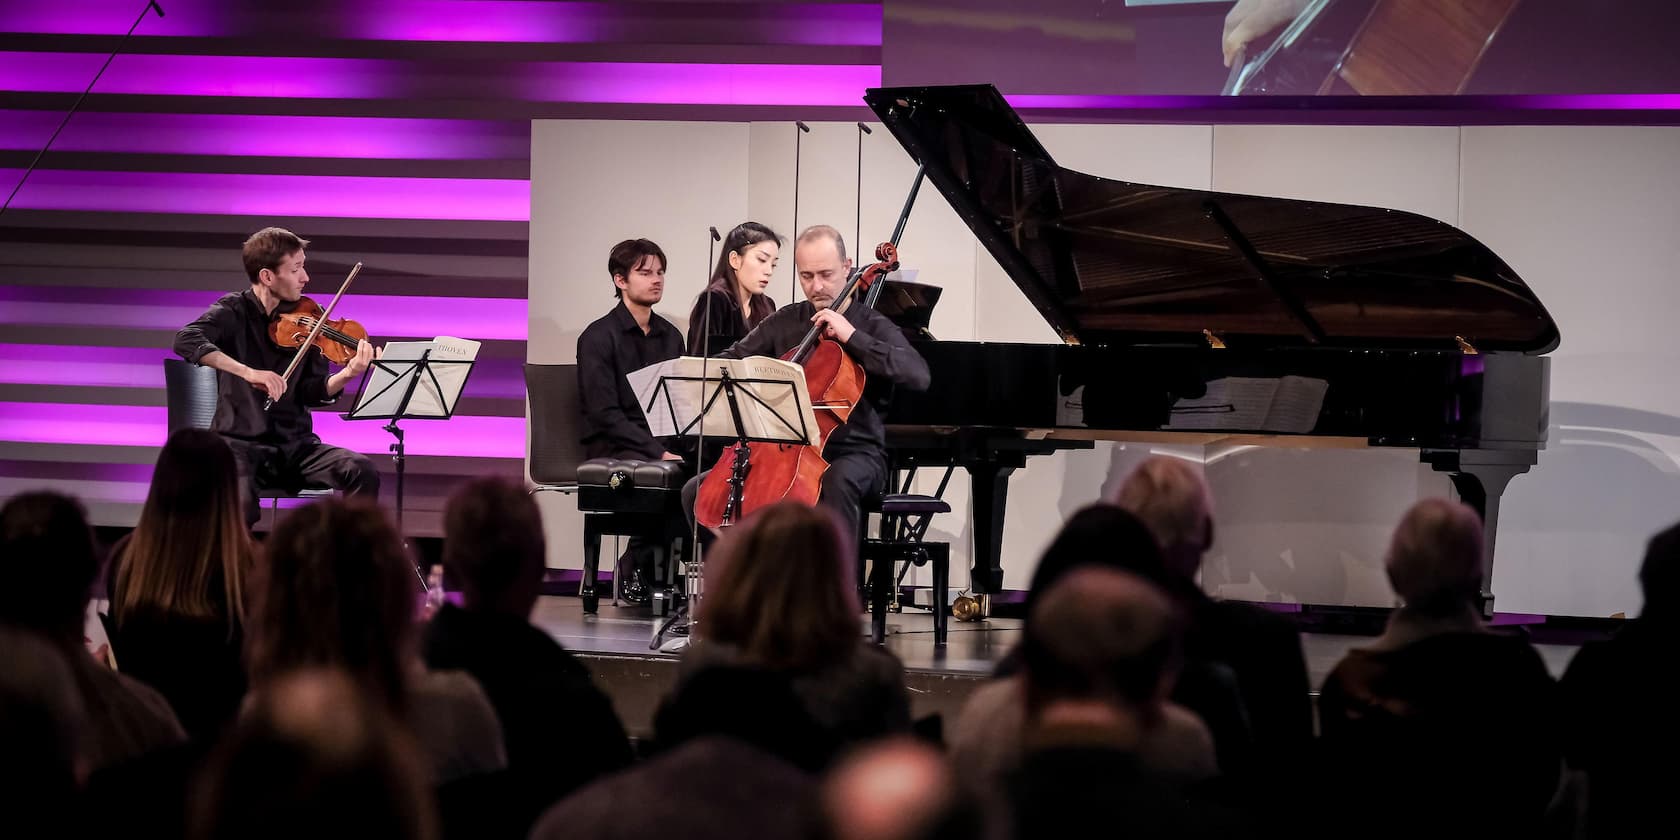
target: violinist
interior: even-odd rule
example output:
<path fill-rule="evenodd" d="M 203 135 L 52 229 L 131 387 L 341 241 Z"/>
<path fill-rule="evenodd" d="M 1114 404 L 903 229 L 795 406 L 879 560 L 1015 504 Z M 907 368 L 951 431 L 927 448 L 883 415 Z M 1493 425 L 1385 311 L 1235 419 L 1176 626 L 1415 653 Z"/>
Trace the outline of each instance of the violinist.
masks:
<path fill-rule="evenodd" d="M 310 408 L 332 405 L 350 382 L 359 377 L 375 357 L 374 348 L 363 339 L 340 371 L 329 375 L 329 365 L 318 350 L 281 348 L 270 336 L 270 322 L 279 314 L 297 307 L 309 278 L 304 266 L 307 241 L 282 228 L 270 227 L 256 232 L 243 245 L 242 258 L 251 287 L 219 298 L 204 314 L 177 332 L 173 350 L 187 361 L 217 369 L 219 398 L 212 425 L 235 452 L 243 490 L 247 525 L 254 525 L 261 511 L 256 492 L 257 479 L 274 486 L 324 485 L 348 493 L 377 495 L 380 478 L 370 459 L 360 453 L 324 444 L 313 432 Z M 281 376 L 297 352 L 310 353 L 289 382 Z"/>
<path fill-rule="evenodd" d="M 845 529 L 860 528 L 862 498 L 882 491 L 887 477 L 885 434 L 882 417 L 878 409 L 893 386 L 922 391 L 931 383 L 927 362 L 908 343 L 899 327 L 866 305 L 851 299 L 837 303 L 835 297 L 846 284 L 852 264 L 841 234 L 833 227 L 817 224 L 798 234 L 794 252 L 796 276 L 807 300 L 780 308 L 740 341 L 717 354 L 728 359 L 760 355 L 778 357 L 797 346 L 814 324 L 822 326 L 822 338 L 835 340 L 866 372 L 866 389 L 848 420 L 831 434 L 821 455 L 830 464 L 823 474 L 818 503 L 833 510 Z M 700 479 L 696 478 L 684 488 L 685 509 L 692 513 Z"/>
<path fill-rule="evenodd" d="M 687 352 L 691 356 L 714 355 L 738 341 L 775 311 L 775 303 L 766 292 L 777 264 L 782 238 L 767 226 L 751 221 L 736 225 L 724 240 L 723 251 L 706 287 L 696 299 L 689 318 Z"/>

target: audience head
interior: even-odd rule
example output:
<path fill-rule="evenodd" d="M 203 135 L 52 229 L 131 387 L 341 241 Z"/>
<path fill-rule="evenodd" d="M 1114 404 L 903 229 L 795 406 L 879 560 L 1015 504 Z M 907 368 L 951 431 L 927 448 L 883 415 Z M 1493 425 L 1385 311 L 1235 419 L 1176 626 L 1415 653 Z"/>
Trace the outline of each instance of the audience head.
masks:
<path fill-rule="evenodd" d="M 1408 608 L 1427 613 L 1455 613 L 1476 604 L 1482 582 L 1483 544 L 1483 523 L 1474 510 L 1464 504 L 1439 498 L 1420 500 L 1406 512 L 1394 532 L 1386 561 L 1386 570 L 1392 587 Z"/>
<path fill-rule="evenodd" d="M 1155 538 L 1136 516 L 1115 505 L 1098 503 L 1082 508 L 1066 521 L 1041 558 L 1030 583 L 1025 606 L 1030 619 L 1036 601 L 1062 578 L 1075 569 L 1091 566 L 1126 570 L 1159 584 L 1167 581 L 1168 575 Z"/>
<path fill-rule="evenodd" d="M 706 640 L 735 646 L 751 663 L 773 668 L 814 667 L 843 660 L 859 647 L 861 630 L 850 543 L 827 509 L 783 501 L 755 512 L 725 534 L 707 564 L 706 597 L 701 601 L 699 625 Z"/>
<path fill-rule="evenodd" d="M 700 669 L 682 680 L 661 704 L 654 719 L 656 750 L 668 751 L 690 741 L 705 737 L 722 737 L 744 742 L 813 773 L 826 767 L 836 748 L 833 735 L 816 722 L 794 691 L 789 675 L 759 668 L 715 665 Z"/>
<path fill-rule="evenodd" d="M 527 618 L 539 595 L 546 565 L 546 549 L 539 508 L 521 485 L 503 478 L 489 477 L 472 480 L 452 494 L 445 508 L 443 562 L 452 579 L 461 587 L 466 608 L 495 611 Z"/>
<path fill-rule="evenodd" d="M 1680 613 L 1680 525 L 1674 525 L 1651 538 L 1639 574 L 1639 578 L 1644 597 L 1643 617 L 1673 617 Z"/>
<path fill-rule="evenodd" d="M 911 739 L 893 739 L 868 746 L 849 756 L 830 772 L 820 793 L 827 839 L 836 840 L 961 840 L 984 836 L 976 805 L 963 797 L 955 776 L 943 753 Z"/>
<path fill-rule="evenodd" d="M 0 622 L 37 632 L 62 645 L 81 645 L 90 591 L 99 570 L 99 556 L 81 504 L 73 498 L 54 492 L 40 491 L 15 495 L 0 510 L 0 569 L 4 570 L 5 585 L 0 587 Z"/>
<path fill-rule="evenodd" d="M 296 671 L 278 679 L 250 698 L 248 711 L 211 757 L 198 779 L 191 799 L 191 835 L 202 840 L 229 838 L 381 838 L 427 840 L 438 835 L 433 794 L 424 776 L 425 762 L 411 736 L 378 705 L 369 703 L 346 674 L 325 669 Z"/>
<path fill-rule="evenodd" d="M 6 825 L 59 824 L 70 814 L 65 811 L 87 768 L 80 757 L 80 735 L 88 726 L 78 689 L 61 645 L 18 627 L 0 627 L 0 746 L 0 801 L 7 801 Z M 49 822 L 42 823 L 26 818 L 36 815 Z"/>
<path fill-rule="evenodd" d="M 1154 536 L 1171 572 L 1191 579 L 1199 568 L 1202 555 L 1212 546 L 1214 529 L 1211 496 L 1199 469 L 1183 459 L 1170 456 L 1156 455 L 1147 459 L 1129 474 L 1114 497 L 1113 502 L 1136 516 Z"/>
<path fill-rule="evenodd" d="M 127 542 L 113 590 L 112 616 L 119 624 L 136 611 L 145 610 L 203 618 L 226 619 L 231 633 L 245 622 L 247 577 L 252 564 L 253 548 L 242 514 L 238 470 L 232 449 L 217 433 L 200 429 L 184 429 L 173 434 L 160 452 L 140 518 Z"/>
<path fill-rule="evenodd" d="M 1131 710 L 1152 717 L 1169 694 L 1179 658 L 1181 622 L 1171 600 L 1158 588 L 1135 574 L 1107 568 L 1083 568 L 1072 571 L 1048 589 L 1033 607 L 1023 628 L 1022 657 L 1029 720 L 1033 720 L 1055 704 L 1070 703 Z"/>
<path fill-rule="evenodd" d="M 343 668 L 363 691 L 399 710 L 406 704 L 406 669 L 413 655 L 418 589 L 415 568 L 384 511 L 370 501 L 351 497 L 325 499 L 295 511 L 281 521 L 267 541 L 266 562 L 261 566 L 248 662 L 254 687 L 300 667 Z"/>

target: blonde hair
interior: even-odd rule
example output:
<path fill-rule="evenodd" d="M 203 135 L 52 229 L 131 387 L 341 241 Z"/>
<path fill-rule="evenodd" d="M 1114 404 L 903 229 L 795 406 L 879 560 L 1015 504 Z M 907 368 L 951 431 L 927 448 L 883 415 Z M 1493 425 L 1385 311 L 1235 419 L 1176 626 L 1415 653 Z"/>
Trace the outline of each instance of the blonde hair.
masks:
<path fill-rule="evenodd" d="M 1200 550 L 1208 548 L 1209 527 L 1213 513 L 1210 494 L 1200 472 L 1184 459 L 1156 454 L 1142 463 L 1128 476 L 1111 501 L 1139 518 L 1150 531 L 1163 551 L 1192 546 Z"/>
<path fill-rule="evenodd" d="M 160 453 L 140 518 L 123 551 L 120 568 L 112 589 L 112 617 L 119 626 L 136 611 L 149 610 L 171 615 L 225 619 L 231 636 L 244 625 L 246 614 L 246 581 L 255 553 L 242 516 L 237 468 L 231 448 L 216 434 L 207 430 L 185 429 L 173 435 Z"/>
<path fill-rule="evenodd" d="M 1456 609 L 1477 598 L 1483 579 L 1483 523 L 1478 514 L 1467 505 L 1440 498 L 1428 498 L 1415 503 L 1401 519 L 1394 532 L 1385 565 L 1391 586 L 1408 607 L 1424 610 Z"/>

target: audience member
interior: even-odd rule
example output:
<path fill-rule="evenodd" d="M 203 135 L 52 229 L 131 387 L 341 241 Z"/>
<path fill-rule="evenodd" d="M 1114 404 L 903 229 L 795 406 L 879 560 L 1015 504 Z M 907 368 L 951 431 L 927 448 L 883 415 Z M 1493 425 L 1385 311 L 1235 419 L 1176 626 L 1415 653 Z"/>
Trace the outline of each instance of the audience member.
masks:
<path fill-rule="evenodd" d="M 1669 818 L 1665 798 L 1670 789 L 1667 773 L 1652 772 L 1652 766 L 1680 753 L 1680 723 L 1670 706 L 1673 680 L 1665 664 L 1680 645 L 1680 525 L 1673 526 L 1651 538 L 1638 576 L 1645 599 L 1642 612 L 1608 640 L 1585 644 L 1573 657 L 1560 683 L 1566 757 L 1571 767 L 1587 776 L 1584 835 L 1589 839 L 1639 836 Z"/>
<path fill-rule="evenodd" d="M 686 676 L 713 664 L 746 664 L 787 674 L 812 717 L 845 744 L 909 730 L 909 708 L 902 665 L 890 652 L 863 643 L 860 607 L 851 560 L 855 555 L 828 509 L 783 502 L 758 511 L 730 531 L 707 562 L 705 592 L 698 614 L 701 639 L 684 651 L 682 673 Z"/>
<path fill-rule="evenodd" d="M 955 766 L 969 787 L 978 791 L 993 791 L 1020 764 L 1024 721 L 1024 680 L 1019 671 L 1021 648 L 1011 651 L 1000 677 L 973 691 L 950 730 L 949 744 Z M 1163 577 L 1161 556 L 1151 535 L 1135 517 L 1114 505 L 1096 504 L 1080 509 L 1068 520 L 1041 557 L 1025 599 L 1030 622 L 1037 602 L 1065 576 L 1085 566 L 1133 570 L 1148 579 Z M 1213 737 L 1197 712 L 1171 701 L 1161 704 L 1161 720 L 1144 733 L 1137 750 L 1143 764 L 1165 776 L 1188 781 L 1209 778 L 1218 773 Z"/>
<path fill-rule="evenodd" d="M 924 743 L 907 739 L 893 739 L 859 750 L 836 767 L 825 780 L 821 793 L 822 824 L 816 834 L 828 840 L 973 840 L 984 837 L 985 822 L 980 801 L 964 795 L 945 756 Z"/>
<path fill-rule="evenodd" d="M 0 803 L 7 836 L 24 838 L 78 836 L 81 828 L 74 803 L 79 786 L 86 774 L 85 749 L 80 742 L 89 724 L 62 646 L 17 627 L 0 626 Z"/>
<path fill-rule="evenodd" d="M 1014 838 L 1059 838 L 1087 834 L 1099 814 L 1104 835 L 1160 838 L 1241 836 L 1238 824 L 1214 805 L 1199 800 L 1146 765 L 1139 753 L 1147 733 L 1161 722 L 1180 656 L 1180 618 L 1170 597 L 1139 576 L 1114 569 L 1082 568 L 1071 571 L 1037 599 L 1023 628 L 1022 662 L 1026 711 L 1025 753 L 1020 766 L 1009 778 L 1007 799 Z"/>
<path fill-rule="evenodd" d="M 1304 755 L 1312 740 L 1313 721 L 1309 681 L 1298 630 L 1289 618 L 1250 604 L 1211 599 L 1196 583 L 1203 556 L 1214 544 L 1212 497 L 1198 469 L 1181 458 L 1153 455 L 1126 477 L 1113 501 L 1136 516 L 1152 533 L 1161 549 L 1168 576 L 1158 581 L 1179 603 L 1186 619 L 1185 652 L 1187 674 L 1221 671 L 1228 673 L 1239 695 L 1246 722 L 1246 735 L 1230 736 L 1231 727 L 1211 720 L 1222 769 L 1226 774 L 1267 776 L 1280 769 L 1289 770 L 1295 757 Z M 1200 704 L 1178 697 L 1200 711 Z"/>
<path fill-rule="evenodd" d="M 254 689 L 300 667 L 342 667 L 358 689 L 398 719 L 411 725 L 431 760 L 434 779 L 438 783 L 506 767 L 505 745 L 493 708 L 477 682 L 463 671 L 427 671 L 417 654 L 415 620 L 419 591 L 414 567 L 390 521 L 373 502 L 352 497 L 326 499 L 297 510 L 281 521 L 268 541 L 266 562 L 260 565 L 249 661 Z"/>
<path fill-rule="evenodd" d="M 91 656 L 83 643 L 83 629 L 90 593 L 99 569 L 97 552 L 81 504 L 70 498 L 49 491 L 15 495 L 0 511 L 0 571 L 7 583 L 0 590 L 0 623 L 38 634 L 59 649 L 88 726 L 81 743 L 83 767 L 89 772 L 116 765 L 182 742 L 186 738 L 168 703 L 159 693 L 135 680 L 110 670 Z"/>
<path fill-rule="evenodd" d="M 148 493 L 135 529 L 114 547 L 108 574 L 112 646 L 120 669 L 161 691 L 193 738 L 211 742 L 235 714 L 247 687 L 242 650 L 246 622 L 247 580 L 253 565 L 254 551 L 241 510 L 241 492 L 235 455 L 221 436 L 208 430 L 186 429 L 173 434 L 159 454 Z"/>
<path fill-rule="evenodd" d="M 424 656 L 431 669 L 459 669 L 472 675 L 486 691 L 500 721 L 512 774 L 534 797 L 531 817 L 566 793 L 595 778 L 629 765 L 632 757 L 629 741 L 610 700 L 595 686 L 586 667 L 528 619 L 540 593 L 545 567 L 545 544 L 539 509 L 522 487 L 504 478 L 480 478 L 464 485 L 452 494 L 445 511 L 443 560 L 450 580 L 461 588 L 462 606 L 444 605 L 425 628 Z"/>
<path fill-rule="evenodd" d="M 438 836 L 434 807 L 418 747 L 408 733 L 347 674 L 329 669 L 301 669 L 258 685 L 240 721 L 213 755 L 196 784 L 190 836 L 199 840 L 294 840 L 299 837 L 314 840 L 429 840 Z"/>
<path fill-rule="evenodd" d="M 1350 650 L 1326 679 L 1319 698 L 1323 784 L 1319 789 L 1334 826 L 1365 825 L 1368 836 L 1413 837 L 1439 834 L 1447 825 L 1455 836 L 1515 836 L 1536 833 L 1559 781 L 1561 752 L 1556 733 L 1556 690 L 1541 658 L 1524 639 L 1488 633 L 1477 612 L 1483 555 L 1481 519 L 1468 506 L 1441 499 L 1424 499 L 1410 509 L 1396 528 L 1386 561 L 1389 580 L 1401 601 L 1383 634 L 1366 647 Z M 1381 813 L 1385 819 L 1372 825 L 1368 816 Z"/>
<path fill-rule="evenodd" d="M 818 773 L 829 765 L 839 748 L 838 736 L 811 716 L 788 674 L 752 666 L 711 664 L 685 676 L 659 706 L 654 722 L 655 732 L 650 752 L 664 753 L 693 740 L 708 737 L 725 737 L 741 741 L 810 773 Z"/>

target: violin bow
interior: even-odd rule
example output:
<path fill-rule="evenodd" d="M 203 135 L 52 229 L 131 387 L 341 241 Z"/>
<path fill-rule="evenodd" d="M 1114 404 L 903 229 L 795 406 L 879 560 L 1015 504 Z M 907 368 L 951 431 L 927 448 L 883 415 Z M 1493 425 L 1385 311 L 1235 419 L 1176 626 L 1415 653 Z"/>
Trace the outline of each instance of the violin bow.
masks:
<path fill-rule="evenodd" d="M 305 341 L 300 346 L 299 351 L 288 365 L 281 377 L 289 386 L 290 377 L 302 361 L 342 296 L 361 269 L 363 264 L 359 261 L 353 267 L 328 305 L 317 319 Z M 271 397 L 265 404 L 265 410 L 274 403 Z"/>

